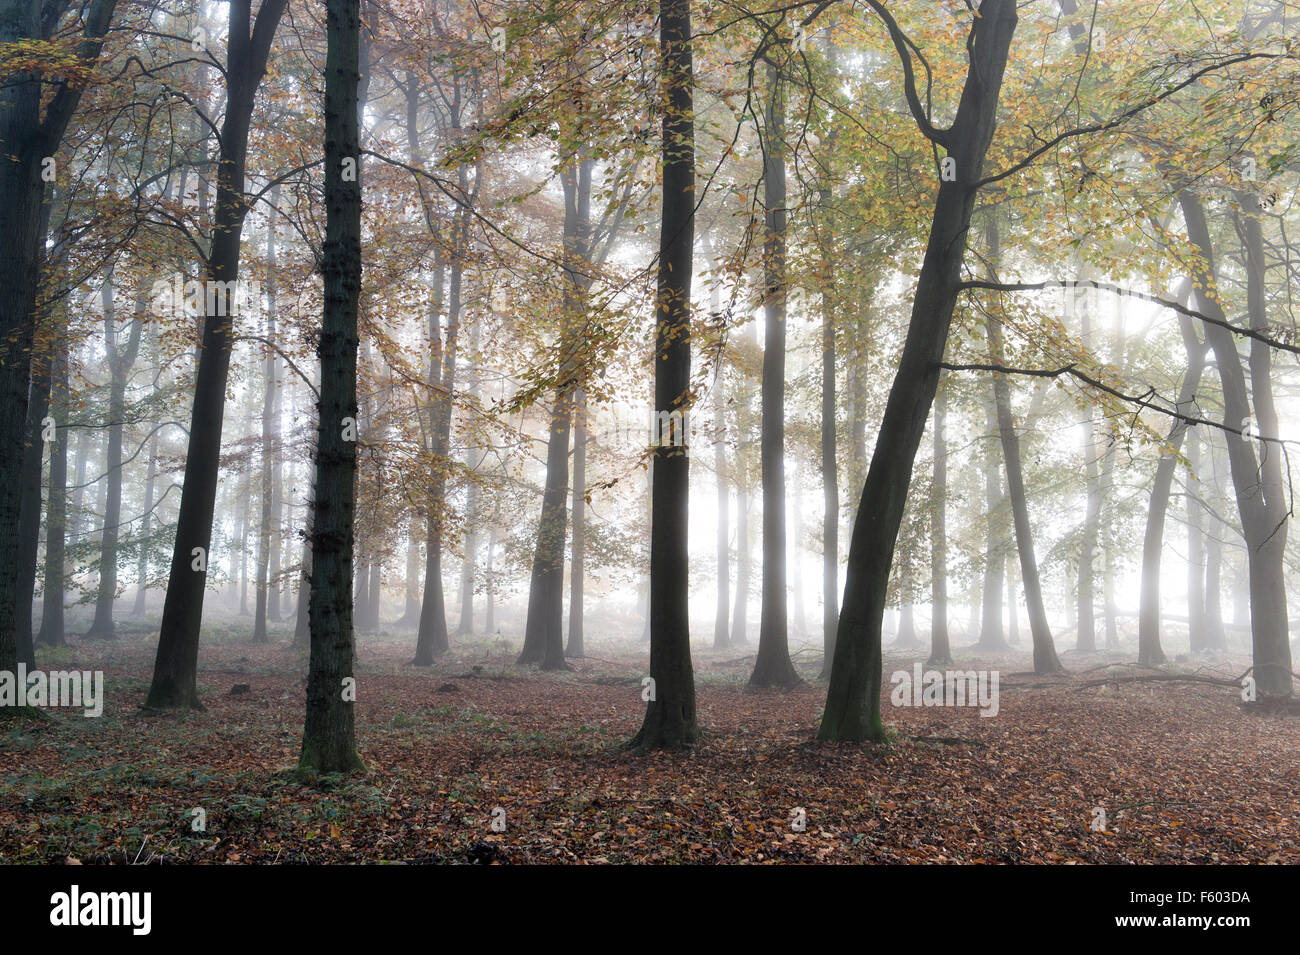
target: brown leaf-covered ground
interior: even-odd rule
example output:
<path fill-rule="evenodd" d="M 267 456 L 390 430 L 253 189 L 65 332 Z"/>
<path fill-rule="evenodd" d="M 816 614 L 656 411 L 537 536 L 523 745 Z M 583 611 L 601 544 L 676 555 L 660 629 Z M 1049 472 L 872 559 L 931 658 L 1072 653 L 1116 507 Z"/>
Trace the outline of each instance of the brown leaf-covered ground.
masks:
<path fill-rule="evenodd" d="M 305 655 L 280 642 L 260 648 L 230 633 L 205 640 L 200 681 L 207 712 L 179 716 L 142 715 L 155 641 L 140 635 L 78 646 L 42 660 L 43 668 L 103 668 L 108 703 L 101 719 L 58 710 L 50 720 L 0 723 L 0 861 L 283 863 L 322 862 L 1300 862 L 1300 719 L 1247 711 L 1231 686 L 1137 682 L 1080 690 L 1077 684 L 1106 675 L 1142 675 L 1119 656 L 1065 654 L 1072 674 L 1049 685 L 1027 673 L 1028 655 L 981 656 L 958 650 L 958 667 L 1001 671 L 1000 713 L 983 719 L 974 708 L 895 708 L 885 699 L 886 718 L 898 735 L 889 747 L 822 745 L 813 741 L 826 687 L 813 681 L 791 691 L 748 691 L 746 649 L 695 652 L 703 742 L 692 753 L 632 756 L 617 749 L 641 724 L 642 648 L 598 642 L 570 674 L 544 674 L 512 667 L 513 651 L 499 642 L 463 643 L 431 670 L 411 668 L 411 636 L 366 637 L 359 658 L 357 726 L 367 777 L 303 785 L 292 776 L 303 720 Z M 1235 657 L 1178 664 L 1175 669 L 1235 678 L 1249 662 Z M 885 670 L 909 669 L 915 657 L 890 652 Z M 800 667 L 810 679 L 821 661 L 800 653 Z M 504 809 L 505 832 L 492 831 L 493 810 Z M 1106 811 L 1106 831 L 1094 831 L 1098 806 Z M 793 829 L 797 808 L 807 814 L 804 832 Z"/>

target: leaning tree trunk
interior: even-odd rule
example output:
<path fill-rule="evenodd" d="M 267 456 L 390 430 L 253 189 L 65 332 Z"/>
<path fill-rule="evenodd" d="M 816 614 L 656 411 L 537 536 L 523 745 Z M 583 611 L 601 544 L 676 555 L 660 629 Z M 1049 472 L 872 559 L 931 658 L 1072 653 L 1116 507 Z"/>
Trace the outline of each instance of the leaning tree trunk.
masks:
<path fill-rule="evenodd" d="M 885 735 L 879 709 L 882 678 L 881 630 L 892 560 L 903 516 L 913 465 L 934 397 L 958 293 L 969 228 L 985 156 L 993 134 L 999 92 L 1017 19 L 1015 0 L 983 0 L 968 45 L 970 65 L 953 127 L 940 135 L 953 163 L 954 177 L 941 180 L 905 343 L 885 410 L 854 525 L 832 673 L 818 738 L 839 741 L 883 740 Z M 896 46 L 908 57 L 904 40 L 896 37 Z"/>
<path fill-rule="evenodd" d="M 664 90 L 662 202 L 654 361 L 656 413 L 686 412 L 690 395 L 690 308 L 695 192 L 695 161 L 690 0 L 660 0 L 661 83 Z M 642 751 L 691 745 L 698 740 L 694 682 L 690 651 L 688 600 L 689 586 L 688 559 L 689 470 L 688 435 L 682 434 L 682 447 L 655 445 L 653 470 L 650 584 L 650 696 L 642 728 L 628 745 Z"/>
<path fill-rule="evenodd" d="M 358 313 L 361 278 L 361 196 L 358 116 L 360 0 L 327 0 L 328 47 L 325 82 L 325 175 L 326 233 L 320 265 L 324 281 L 324 307 L 318 350 L 321 375 L 312 539 L 313 560 L 310 605 L 311 639 L 306 712 L 298 771 L 306 773 L 349 773 L 365 771 L 356 749 L 353 707 L 357 692 L 353 671 L 354 640 L 351 599 L 352 561 L 357 450 L 356 445 Z"/>
<path fill-rule="evenodd" d="M 787 225 L 784 131 L 784 102 L 779 64 L 771 62 L 768 73 L 768 93 L 764 143 L 764 334 L 761 391 L 761 474 L 763 509 L 763 555 L 759 644 L 754 668 L 748 684 L 753 687 L 793 687 L 801 681 L 789 657 L 786 564 L 786 503 L 784 445 L 787 277 L 785 248 Z"/>
<path fill-rule="evenodd" d="M 218 482 L 224 406 L 233 339 L 233 291 L 239 275 L 241 233 L 247 210 L 243 192 L 249 131 L 256 92 L 265 70 L 271 43 L 288 0 L 263 0 L 250 34 L 251 0 L 231 0 L 226 72 L 226 116 L 221 130 L 216 203 L 206 277 L 216 294 L 205 295 L 205 309 L 180 506 L 153 677 L 146 703 L 147 708 L 201 708 L 197 686 L 197 665 L 204 594 L 211 557 L 212 529 Z"/>

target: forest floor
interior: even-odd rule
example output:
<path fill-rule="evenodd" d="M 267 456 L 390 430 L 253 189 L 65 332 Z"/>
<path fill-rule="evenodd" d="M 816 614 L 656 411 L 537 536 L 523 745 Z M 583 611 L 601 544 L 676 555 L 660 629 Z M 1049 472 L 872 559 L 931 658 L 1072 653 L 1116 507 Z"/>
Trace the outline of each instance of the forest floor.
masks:
<path fill-rule="evenodd" d="M 252 646 L 245 630 L 233 627 L 205 636 L 199 678 L 206 712 L 167 716 L 142 714 L 157 639 L 141 632 L 40 654 L 42 669 L 103 669 L 107 700 L 102 718 L 86 718 L 77 710 L 48 710 L 51 719 L 0 723 L 0 863 L 79 861 L 83 863 L 564 862 L 1226 862 L 1300 863 L 1300 719 L 1251 711 L 1233 686 L 1164 682 L 1080 686 L 1103 675 L 1140 676 L 1130 654 L 1063 654 L 1069 675 L 1049 680 L 1031 675 L 1028 653 L 984 654 L 956 649 L 957 668 L 999 670 L 999 712 L 987 719 L 975 708 L 892 706 L 887 684 L 882 708 L 896 738 L 887 746 L 823 745 L 813 740 L 827 688 L 815 679 L 821 653 L 796 656 L 808 682 L 790 691 L 745 689 L 754 647 L 695 651 L 702 743 L 690 753 L 632 756 L 618 749 L 641 725 L 645 646 L 596 642 L 570 673 L 548 674 L 512 666 L 514 651 L 498 640 L 453 638 L 455 649 L 430 669 L 411 668 L 412 634 L 364 636 L 358 658 L 357 732 L 367 776 L 302 784 L 293 776 L 304 716 L 306 653 L 289 648 L 284 630 L 268 646 Z M 1234 679 L 1249 666 L 1244 656 L 1174 663 L 1169 670 Z M 889 650 L 884 671 L 908 670 L 925 656 Z"/>

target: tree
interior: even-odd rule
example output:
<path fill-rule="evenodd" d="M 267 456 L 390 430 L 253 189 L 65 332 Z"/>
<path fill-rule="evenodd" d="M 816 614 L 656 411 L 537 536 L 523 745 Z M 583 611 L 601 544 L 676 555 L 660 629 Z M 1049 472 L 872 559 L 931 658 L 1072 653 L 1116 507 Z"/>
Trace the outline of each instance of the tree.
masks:
<path fill-rule="evenodd" d="M 365 770 L 356 750 L 353 701 L 356 691 L 353 670 L 352 577 L 356 464 L 358 316 L 362 274 L 359 118 L 360 0 L 327 0 L 327 57 L 325 79 L 325 197 L 327 217 L 321 268 L 324 279 L 324 307 L 318 351 L 321 375 L 312 530 L 311 639 L 306 712 L 299 770 L 304 773 L 351 773 Z"/>
<path fill-rule="evenodd" d="M 249 0 L 231 0 L 226 70 L 226 111 L 221 129 L 217 176 L 217 197 L 204 273 L 210 291 L 203 296 L 205 307 L 181 499 L 153 678 L 145 705 L 149 709 L 201 708 L 197 687 L 197 665 L 202 611 L 211 549 L 227 382 L 231 357 L 242 229 L 248 210 L 244 190 L 249 132 L 256 93 L 264 74 L 274 35 L 288 0 L 264 0 L 254 21 Z"/>
<path fill-rule="evenodd" d="M 913 464 L 935 394 L 957 296 L 971 218 L 981 182 L 981 172 L 994 129 L 999 93 L 1017 20 L 1015 0 L 983 0 L 974 19 L 967 46 L 970 64 L 953 124 L 944 131 L 933 126 L 916 91 L 909 43 L 889 13 L 875 0 L 867 1 L 886 24 L 904 68 L 908 107 L 927 138 L 947 151 L 953 177 L 941 178 L 901 359 L 891 389 L 854 523 L 833 666 L 819 739 L 841 741 L 884 740 L 879 698 L 882 679 L 881 633 L 890 568 L 906 501 Z"/>
<path fill-rule="evenodd" d="M 660 0 L 661 85 L 663 89 L 662 150 L 662 199 L 654 361 L 656 413 L 669 415 L 686 410 L 690 397 L 690 313 L 695 211 L 695 138 L 693 108 L 693 72 L 690 0 Z M 683 434 L 681 447 L 660 440 L 653 449 L 650 590 L 650 694 L 643 725 L 628 746 L 639 751 L 694 745 L 698 738 L 693 671 L 690 654 L 688 599 L 688 562 L 689 462 Z"/>
<path fill-rule="evenodd" d="M 49 41 L 81 16 L 83 39 L 74 50 L 75 68 L 56 68 L 46 73 L 30 66 L 4 76 L 0 99 L 0 174 L 0 236 L 4 236 L 5 252 L 0 257 L 0 346 L 4 351 L 0 365 L 0 396 L 6 411 L 0 418 L 0 439 L 10 452 L 0 457 L 0 584 L 0 671 L 17 672 L 18 650 L 16 637 L 18 604 L 22 598 L 20 546 L 23 456 L 11 450 L 25 447 L 32 344 L 48 218 L 42 214 L 49 166 L 56 156 L 91 71 L 98 60 L 116 5 L 116 0 L 94 0 L 87 6 L 73 8 L 53 1 L 3 0 L 0 4 L 0 46 Z"/>
<path fill-rule="evenodd" d="M 761 394 L 761 464 L 763 511 L 763 558 L 759 646 L 749 685 L 756 687 L 791 687 L 801 682 L 789 657 L 787 628 L 785 430 L 786 300 L 787 296 L 786 245 L 787 220 L 783 83 L 779 65 L 773 58 L 768 65 L 768 88 L 763 145 L 764 173 L 764 337 Z M 766 55 L 775 57 L 775 49 Z"/>

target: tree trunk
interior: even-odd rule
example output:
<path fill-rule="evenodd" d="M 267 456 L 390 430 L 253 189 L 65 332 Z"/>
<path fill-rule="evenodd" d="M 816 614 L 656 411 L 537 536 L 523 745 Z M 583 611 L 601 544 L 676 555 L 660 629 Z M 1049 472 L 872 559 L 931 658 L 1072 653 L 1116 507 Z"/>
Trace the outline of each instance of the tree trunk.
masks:
<path fill-rule="evenodd" d="M 1006 560 L 1003 546 L 1006 538 L 1005 520 L 1001 511 L 1005 498 L 1002 492 L 1000 471 L 998 465 L 999 456 L 993 442 L 998 438 L 996 411 L 991 392 L 985 394 L 986 436 L 983 458 L 985 483 L 986 531 L 985 564 L 982 589 L 980 634 L 977 646 L 982 651 L 999 652 L 1007 649 L 1003 615 L 1003 578 Z"/>
<path fill-rule="evenodd" d="M 754 668 L 748 684 L 752 687 L 793 687 L 801 681 L 789 657 L 788 638 L 786 554 L 787 539 L 784 446 L 787 274 L 785 245 L 787 225 L 784 129 L 784 98 L 779 66 L 771 61 L 768 71 L 768 94 L 763 145 L 764 161 L 764 332 L 761 395 L 761 475 L 763 510 L 763 557 L 759 644 Z"/>
<path fill-rule="evenodd" d="M 1271 352 L 1265 342 L 1251 341 L 1249 356 L 1249 390 L 1235 340 L 1224 327 L 1206 324 L 1206 337 L 1214 352 L 1222 386 L 1227 427 L 1249 433 L 1227 435 L 1229 465 L 1246 543 L 1252 631 L 1253 675 L 1260 694 L 1290 695 L 1292 683 L 1284 561 L 1289 509 L 1281 452 L 1267 441 L 1278 437 L 1278 421 L 1271 382 Z M 1250 328 L 1262 332 L 1267 331 L 1264 248 L 1257 201 L 1247 193 L 1236 195 L 1244 214 L 1239 224 L 1245 252 Z M 1208 227 L 1200 202 L 1188 192 L 1179 196 L 1190 241 L 1201 253 L 1196 274 L 1197 302 L 1209 318 L 1226 321 L 1216 289 L 1215 266 Z"/>
<path fill-rule="evenodd" d="M 64 610 L 67 506 L 68 435 L 69 357 L 66 337 L 61 333 L 56 344 L 51 372 L 52 384 L 50 413 L 55 422 L 56 430 L 50 458 L 50 467 L 43 588 L 43 609 L 40 630 L 36 637 L 37 643 L 53 647 L 66 646 Z"/>
<path fill-rule="evenodd" d="M 571 520 L 572 527 L 570 595 L 568 641 L 565 656 L 571 658 L 580 658 L 584 657 L 583 634 L 583 612 L 585 564 L 585 529 L 586 459 L 587 430 L 585 417 L 587 409 L 585 391 L 580 388 L 577 393 L 575 405 L 573 483 Z"/>
<path fill-rule="evenodd" d="M 1166 438 L 1172 453 L 1162 455 L 1158 463 L 1150 499 L 1143 547 L 1139 615 L 1139 665 L 1153 667 L 1167 662 L 1160 640 L 1160 582 L 1162 553 L 1164 546 L 1164 526 L 1179 453 L 1188 427 L 1185 421 L 1175 419 Z M 1196 397 L 1204 367 L 1205 347 L 1198 338 L 1189 317 L 1180 315 L 1180 329 L 1188 361 L 1177 403 L 1179 409 L 1195 410 Z M 1185 302 L 1190 291 L 1190 283 L 1184 283 L 1178 298 Z"/>
<path fill-rule="evenodd" d="M 660 0 L 661 86 L 664 90 L 662 200 L 656 307 L 655 378 L 655 408 L 657 413 L 687 412 L 690 395 L 690 314 L 695 192 L 695 161 L 690 0 Z M 628 746 L 639 751 L 693 745 L 698 739 L 693 671 L 690 654 L 688 599 L 689 588 L 688 551 L 689 477 L 688 434 L 682 434 L 682 447 L 655 445 L 653 470 L 650 587 L 650 697 L 642 727 Z"/>
<path fill-rule="evenodd" d="M 847 575 L 831 678 L 819 739 L 841 741 L 884 740 L 879 700 L 882 681 L 881 630 L 891 564 L 904 511 L 914 461 L 934 396 L 957 297 L 969 226 L 985 156 L 993 134 L 998 96 L 1017 19 L 1014 0 L 983 0 L 968 43 L 970 66 L 952 127 L 944 135 L 956 176 L 940 184 L 902 356 L 888 399 L 852 533 Z"/>
<path fill-rule="evenodd" d="M 310 607 L 311 643 L 306 712 L 299 771 L 310 774 L 363 772 L 365 768 L 356 751 L 354 716 L 353 638 L 351 596 L 354 501 L 357 453 L 354 429 L 348 429 L 344 419 L 357 417 L 357 324 L 361 277 L 361 197 L 358 116 L 360 0 L 327 0 L 327 51 L 325 105 L 325 200 L 327 217 L 321 267 L 324 283 L 324 309 L 318 349 L 321 376 L 312 540 L 313 562 Z M 351 164 L 352 175 L 345 175 L 345 163 Z"/>
<path fill-rule="evenodd" d="M 117 594 L 118 544 L 120 533 L 123 474 L 122 455 L 125 409 L 125 394 L 129 373 L 137 357 L 143 326 L 143 313 L 147 303 L 141 295 L 137 300 L 125 350 L 118 351 L 116 314 L 113 305 L 113 287 L 111 270 L 102 291 L 105 327 L 105 345 L 110 374 L 110 384 L 108 444 L 105 467 L 107 489 L 101 545 L 99 585 L 94 616 L 87 637 L 111 637 L 114 632 L 113 612 Z"/>
<path fill-rule="evenodd" d="M 715 399 L 714 467 L 715 472 L 717 521 L 716 530 L 716 567 L 717 589 L 713 649 L 723 649 L 729 646 L 730 560 L 730 542 L 729 519 L 730 497 L 726 464 L 726 424 L 721 371 L 719 367 L 714 383 Z"/>
<path fill-rule="evenodd" d="M 931 492 L 931 603 L 932 609 L 931 632 L 931 650 L 927 666 L 939 667 L 952 664 L 948 630 L 946 497 L 947 493 L 946 404 L 946 389 L 941 387 L 936 393 L 933 418 L 933 476 Z"/>
<path fill-rule="evenodd" d="M 250 34 L 251 0 L 231 0 L 227 45 L 226 110 L 220 138 L 216 206 L 205 278 L 215 284 L 215 294 L 205 294 L 205 310 L 181 499 L 153 678 L 146 703 L 146 708 L 201 708 L 197 688 L 197 668 L 202 609 L 211 552 L 212 527 L 219 473 L 224 404 L 233 339 L 232 290 L 239 274 L 240 242 L 247 209 L 243 192 L 249 130 L 257 88 L 265 71 L 271 43 L 288 0 L 263 0 Z"/>
<path fill-rule="evenodd" d="M 1007 478 L 1008 494 L 1011 506 L 1032 639 L 1035 673 L 1040 675 L 1061 672 L 1063 668 L 1057 655 L 1045 612 L 1032 535 L 1020 457 L 1019 439 L 1012 416 L 1009 388 L 1006 375 L 993 374 L 993 389 Z M 986 318 L 991 362 L 998 366 L 1006 366 L 1000 318 L 991 314 Z M 988 228 L 990 262 L 996 267 L 1000 257 L 1000 239 L 994 212 L 991 216 Z"/>
<path fill-rule="evenodd" d="M 259 526 L 255 617 L 253 639 L 254 644 L 268 643 L 267 622 L 270 615 L 269 594 L 271 571 L 271 552 L 275 522 L 276 468 L 279 421 L 279 406 L 277 374 L 277 354 L 268 347 L 263 364 L 265 377 L 261 426 L 260 522 Z M 276 264 L 276 232 L 277 220 L 275 214 L 277 194 L 272 192 L 271 211 L 267 234 L 267 275 L 272 276 Z M 272 285 L 268 290 L 268 307 L 265 335 L 268 342 L 276 342 L 276 316 L 274 292 Z"/>
<path fill-rule="evenodd" d="M 1187 472 L 1184 497 L 1186 511 L 1188 540 L 1187 559 L 1187 605 L 1189 648 L 1193 653 L 1207 648 L 1206 632 L 1207 628 L 1205 595 L 1206 569 L 1205 540 L 1203 531 L 1200 472 L 1201 467 L 1200 436 L 1190 428 L 1185 438 L 1186 444 Z"/>
<path fill-rule="evenodd" d="M 524 643 L 516 664 L 539 664 L 542 670 L 566 670 L 563 645 L 563 586 L 564 548 L 568 519 L 566 504 L 569 489 L 568 452 L 576 396 L 581 376 L 579 349 L 584 318 L 588 247 L 590 236 L 591 161 L 580 154 L 572 156 L 560 175 L 566 204 L 563 237 L 565 278 L 561 319 L 559 376 L 551 415 L 545 486 L 532 567 Z"/>
<path fill-rule="evenodd" d="M 149 439 L 149 449 L 145 490 L 144 507 L 139 535 L 139 548 L 136 573 L 137 587 L 132 613 L 136 617 L 145 616 L 148 587 L 149 565 L 149 540 L 151 529 L 157 471 L 157 441 L 156 436 Z M 66 444 L 64 466 L 66 479 Z"/>

